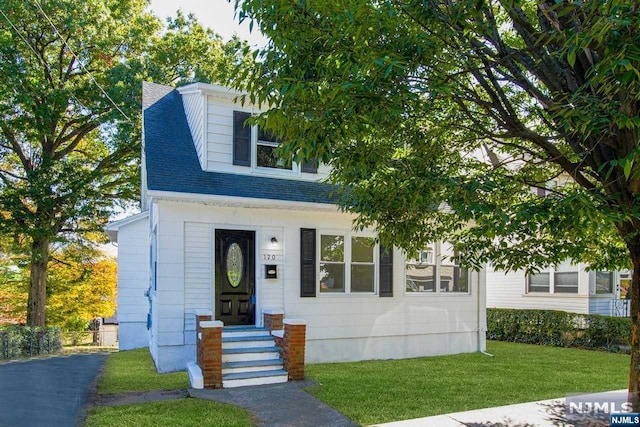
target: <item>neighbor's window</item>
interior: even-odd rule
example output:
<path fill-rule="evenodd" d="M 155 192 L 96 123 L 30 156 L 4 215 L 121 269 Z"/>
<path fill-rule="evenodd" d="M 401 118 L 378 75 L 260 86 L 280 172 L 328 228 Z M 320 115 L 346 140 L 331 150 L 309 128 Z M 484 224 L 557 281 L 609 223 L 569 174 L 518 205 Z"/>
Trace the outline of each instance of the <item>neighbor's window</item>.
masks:
<path fill-rule="evenodd" d="M 345 292 L 345 240 L 344 235 L 321 235 L 320 242 L 320 275 L 320 292 Z"/>
<path fill-rule="evenodd" d="M 554 282 L 555 280 L 554 291 L 556 293 L 578 293 L 578 272 L 557 272 L 557 270 L 554 274 Z"/>
<path fill-rule="evenodd" d="M 595 282 L 596 290 L 596 294 L 609 294 L 613 293 L 613 273 L 609 272 L 597 271 L 596 273 Z"/>
<path fill-rule="evenodd" d="M 546 293 L 550 293 L 550 275 L 547 271 L 547 273 L 537 273 L 528 275 L 527 282 L 528 287 L 527 290 L 528 293 L 539 293 L 541 292 Z"/>
<path fill-rule="evenodd" d="M 625 299 L 629 299 L 631 296 L 631 282 L 632 280 L 631 276 L 631 272 L 620 272 L 620 298 Z"/>
<path fill-rule="evenodd" d="M 412 259 L 408 259 L 405 267 L 406 289 L 406 293 L 469 293 L 469 274 L 468 270 L 459 266 L 455 260 L 457 255 L 454 251 L 452 245 L 448 243 L 432 244 L 418 253 L 416 258 Z"/>
<path fill-rule="evenodd" d="M 277 148 L 279 147 L 280 143 L 274 134 L 273 134 L 258 127 L 258 136 L 256 152 L 257 158 L 257 166 L 261 167 L 291 170 L 293 164 L 291 159 L 288 160 L 277 155 Z"/>

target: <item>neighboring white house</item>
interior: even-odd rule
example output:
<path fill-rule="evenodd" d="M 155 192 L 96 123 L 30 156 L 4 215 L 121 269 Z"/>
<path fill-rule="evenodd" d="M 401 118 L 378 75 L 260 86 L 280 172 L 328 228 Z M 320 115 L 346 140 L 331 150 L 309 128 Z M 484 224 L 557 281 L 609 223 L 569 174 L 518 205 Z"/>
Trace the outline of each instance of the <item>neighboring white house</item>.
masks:
<path fill-rule="evenodd" d="M 238 93 L 223 87 L 198 83 L 176 89 L 145 83 L 143 89 L 142 213 L 109 226 L 110 237 L 118 242 L 118 309 L 121 349 L 148 345 L 159 372 L 182 370 L 195 359 L 196 326 L 195 313 L 209 313 L 226 325 L 263 325 L 263 312 L 284 312 L 284 317 L 306 321 L 306 362 L 326 362 L 397 358 L 481 351 L 485 350 L 485 273 L 470 272 L 450 262 L 451 246 L 442 242 L 425 249 L 417 260 L 406 260 L 402 250 L 385 248 L 375 241 L 375 230 L 354 232 L 351 215 L 340 212 L 331 195 L 331 187 L 320 182 L 329 173 L 326 165 L 287 163 L 274 153 L 278 140 L 245 122 L 258 109 L 234 102 Z"/>
<path fill-rule="evenodd" d="M 586 314 L 597 314 L 615 316 L 629 316 L 630 300 L 625 298 L 627 289 L 629 288 L 631 277 L 629 272 L 586 271 L 587 264 L 565 262 L 560 265 L 543 270 L 536 274 L 528 275 L 523 271 L 511 272 L 495 271 L 490 265 L 487 269 L 486 277 L 487 283 L 487 307 L 494 308 L 551 309 Z"/>

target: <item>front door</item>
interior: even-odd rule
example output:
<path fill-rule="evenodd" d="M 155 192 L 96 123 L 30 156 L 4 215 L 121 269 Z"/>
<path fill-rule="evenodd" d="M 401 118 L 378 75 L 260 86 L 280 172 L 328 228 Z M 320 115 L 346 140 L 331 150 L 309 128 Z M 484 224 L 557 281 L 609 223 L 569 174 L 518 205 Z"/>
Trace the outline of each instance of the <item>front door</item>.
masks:
<path fill-rule="evenodd" d="M 215 230 L 215 289 L 216 319 L 222 321 L 226 325 L 255 325 L 255 232 L 239 230 Z"/>

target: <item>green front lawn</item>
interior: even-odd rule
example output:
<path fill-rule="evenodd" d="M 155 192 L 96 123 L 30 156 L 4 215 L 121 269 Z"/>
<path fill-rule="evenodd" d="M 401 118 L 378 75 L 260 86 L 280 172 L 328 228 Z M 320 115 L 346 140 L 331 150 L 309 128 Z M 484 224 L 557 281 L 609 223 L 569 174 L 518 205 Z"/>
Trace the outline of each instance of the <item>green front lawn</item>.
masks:
<path fill-rule="evenodd" d="M 360 424 L 366 425 L 502 405 L 562 397 L 569 393 L 593 392 L 626 388 L 630 356 L 595 351 L 549 347 L 501 342 L 488 342 L 488 352 L 494 354 L 493 358 L 479 353 L 414 359 L 307 365 L 306 374 L 321 385 L 306 390 Z"/>
<path fill-rule="evenodd" d="M 95 408 L 90 410 L 85 426 L 90 427 L 147 427 L 170 426 L 190 427 L 211 426 L 253 426 L 251 418 L 245 410 L 231 405 L 191 398 L 118 406 Z"/>
<path fill-rule="evenodd" d="M 182 389 L 189 387 L 188 373 L 184 372 L 178 372 L 162 374 L 158 374 L 148 349 L 145 348 L 114 353 L 109 355 L 98 385 L 98 393 L 115 393 L 135 391 Z"/>
<path fill-rule="evenodd" d="M 199 426 L 249 426 L 253 425 L 250 415 L 243 409 L 231 405 L 191 398 L 183 398 L 174 400 L 117 406 L 92 408 L 87 415 L 86 427 L 116 427 Z M 109 355 L 98 385 L 98 393 L 115 393 L 158 390 L 181 389 L 189 387 L 187 372 L 179 372 L 164 374 L 157 373 L 149 352 L 147 348 L 114 353 Z"/>

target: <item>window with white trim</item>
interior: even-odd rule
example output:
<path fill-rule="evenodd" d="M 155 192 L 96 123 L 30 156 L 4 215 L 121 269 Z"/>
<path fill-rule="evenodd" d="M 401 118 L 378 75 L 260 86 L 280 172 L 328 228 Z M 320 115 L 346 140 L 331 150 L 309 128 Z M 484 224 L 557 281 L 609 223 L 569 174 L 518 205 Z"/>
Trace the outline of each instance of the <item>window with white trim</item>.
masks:
<path fill-rule="evenodd" d="M 567 267 L 556 267 L 563 269 L 559 270 L 550 269 L 551 271 L 540 272 L 527 275 L 526 283 L 527 287 L 526 292 L 534 294 L 578 294 L 579 285 L 579 276 L 578 271 L 566 271 Z"/>
<path fill-rule="evenodd" d="M 614 288 L 613 287 L 614 280 L 613 279 L 613 273 L 605 271 L 595 271 L 595 288 L 596 294 L 609 294 L 613 293 Z"/>
<path fill-rule="evenodd" d="M 365 293 L 372 294 L 376 293 L 377 263 L 376 251 L 377 245 L 374 238 L 369 236 L 356 235 L 349 233 L 320 233 L 318 266 L 319 276 L 319 290 L 320 294 L 339 293 Z"/>
<path fill-rule="evenodd" d="M 540 273 L 530 274 L 527 277 L 527 293 L 550 293 L 550 274 L 547 272 L 538 272 Z"/>
<path fill-rule="evenodd" d="M 281 143 L 274 134 L 258 127 L 256 147 L 256 163 L 257 167 L 261 167 L 278 169 L 289 170 L 293 170 L 293 164 L 292 159 L 286 159 L 278 155 L 278 149 Z"/>
<path fill-rule="evenodd" d="M 578 272 L 560 272 L 556 271 L 554 274 L 554 293 L 563 293 L 578 294 Z"/>
<path fill-rule="evenodd" d="M 405 280 L 407 293 L 469 293 L 469 271 L 457 263 L 457 254 L 450 243 L 445 242 L 431 244 L 419 252 L 416 258 L 408 259 L 405 266 Z"/>

